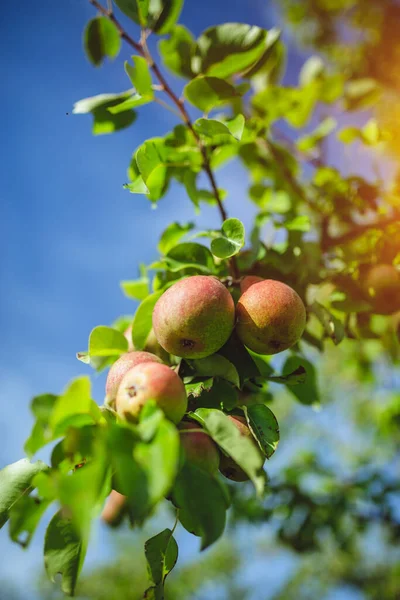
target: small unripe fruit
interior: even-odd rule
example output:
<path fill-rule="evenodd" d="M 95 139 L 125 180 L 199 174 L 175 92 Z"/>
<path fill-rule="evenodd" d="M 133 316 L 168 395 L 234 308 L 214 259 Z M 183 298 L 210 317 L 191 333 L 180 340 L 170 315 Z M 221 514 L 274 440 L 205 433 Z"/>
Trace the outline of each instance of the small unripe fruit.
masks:
<path fill-rule="evenodd" d="M 151 329 L 147 339 L 143 350 L 150 353 L 154 354 L 160 358 L 162 362 L 169 363 L 169 355 L 160 345 L 157 340 L 153 329 Z M 128 351 L 132 351 L 136 349 L 135 348 L 132 339 L 132 324 L 125 330 L 124 335 L 128 342 Z"/>
<path fill-rule="evenodd" d="M 373 307 L 375 312 L 379 314 L 392 314 L 400 309 L 400 274 L 394 266 L 387 264 L 378 264 L 368 269 L 361 279 L 361 286 L 368 300 Z"/>
<path fill-rule="evenodd" d="M 244 293 L 239 300 L 236 309 L 237 318 L 236 331 L 242 342 L 251 350 L 260 354 L 270 355 L 278 353 L 294 345 L 300 338 L 304 330 L 306 322 L 306 310 L 300 297 L 292 288 L 281 282 L 273 280 L 262 280 L 261 282 L 253 283 Z"/>
<path fill-rule="evenodd" d="M 192 276 L 177 282 L 162 295 L 156 304 L 153 313 L 153 327 L 157 340 L 166 351 L 176 356 L 187 358 L 201 358 L 211 355 L 221 348 L 227 341 L 233 329 L 235 316 L 234 303 L 231 295 L 221 282 L 217 278 L 209 276 Z"/>
<path fill-rule="evenodd" d="M 153 354 L 142 351 L 133 351 L 122 355 L 111 367 L 108 373 L 106 384 L 106 390 L 107 402 L 111 403 L 115 400 L 120 383 L 127 372 L 136 365 L 146 362 L 162 363 L 161 359 Z"/>
<path fill-rule="evenodd" d="M 104 522 L 111 527 L 117 527 L 121 522 L 126 512 L 127 500 L 126 496 L 121 494 L 115 490 L 112 490 L 108 498 L 105 506 L 101 514 L 101 517 Z"/>
<path fill-rule="evenodd" d="M 253 284 L 258 283 L 262 281 L 264 281 L 263 278 L 253 275 L 248 275 L 250 276 L 246 276 L 241 280 L 240 285 L 240 289 L 242 294 L 244 294 Z"/>
<path fill-rule="evenodd" d="M 132 339 L 132 324 L 130 324 L 124 332 L 123 336 L 127 339 L 128 343 L 128 351 L 133 351 L 135 350 Z"/>
<path fill-rule="evenodd" d="M 118 389 L 116 400 L 116 411 L 123 418 L 130 421 L 137 421 L 141 410 L 148 401 L 154 400 L 163 411 L 167 418 L 176 424 L 180 422 L 187 409 L 187 399 L 185 387 L 179 376 L 169 366 L 156 362 L 147 362 L 136 365 L 125 374 Z"/>
<path fill-rule="evenodd" d="M 211 474 L 215 474 L 218 470 L 220 461 L 219 452 L 216 445 L 208 434 L 199 431 L 200 425 L 190 422 L 185 421 L 180 423 L 178 428 L 182 430 L 180 434 L 181 444 L 187 461 L 204 470 Z M 186 430 L 198 430 L 192 432 Z"/>
<path fill-rule="evenodd" d="M 250 478 L 248 476 L 231 457 L 221 454 L 219 470 L 224 476 L 233 481 L 240 482 L 246 481 Z M 241 435 L 249 439 L 254 444 L 258 451 L 260 451 L 258 445 L 247 424 L 245 417 L 229 415 L 228 418 L 232 421 L 239 431 Z"/>
<path fill-rule="evenodd" d="M 148 352 L 152 353 L 159 357 L 164 363 L 169 363 L 170 360 L 169 353 L 165 351 L 163 347 L 159 343 L 155 335 L 154 329 L 151 329 L 150 333 L 146 341 L 146 344 L 144 349 Z"/>

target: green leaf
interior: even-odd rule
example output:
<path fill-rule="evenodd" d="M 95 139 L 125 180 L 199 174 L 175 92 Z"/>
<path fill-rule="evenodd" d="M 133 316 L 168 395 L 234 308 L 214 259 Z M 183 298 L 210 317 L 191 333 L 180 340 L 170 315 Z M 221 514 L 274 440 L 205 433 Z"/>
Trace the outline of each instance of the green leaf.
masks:
<path fill-rule="evenodd" d="M 23 495 L 13 506 L 10 510 L 9 530 L 10 538 L 15 542 L 19 544 L 24 548 L 28 547 L 41 518 L 49 505 L 51 501 L 43 500 L 38 497 Z"/>
<path fill-rule="evenodd" d="M 189 463 L 185 463 L 176 480 L 173 492 L 174 502 L 179 508 L 179 518 L 184 527 L 192 533 L 201 537 L 201 550 L 206 549 L 222 535 L 225 528 L 226 514 L 226 499 L 219 482 L 206 472 Z"/>
<path fill-rule="evenodd" d="M 223 356 L 216 354 L 211 356 L 199 359 L 187 360 L 188 365 L 193 369 L 197 376 L 204 377 L 219 377 L 228 381 L 237 387 L 240 385 L 239 376 L 235 366 L 227 359 Z"/>
<path fill-rule="evenodd" d="M 85 114 L 92 113 L 96 109 L 112 102 L 118 103 L 122 102 L 130 96 L 132 95 L 133 90 L 127 90 L 127 91 L 115 94 L 114 93 L 106 94 L 101 94 L 91 97 L 85 98 L 76 102 L 73 107 L 73 114 Z"/>
<path fill-rule="evenodd" d="M 212 256 L 208 248 L 199 244 L 192 242 L 186 242 L 177 245 L 168 252 L 167 257 L 183 264 L 205 267 L 209 272 L 215 272 L 215 264 Z"/>
<path fill-rule="evenodd" d="M 148 401 L 143 407 L 140 413 L 139 419 L 139 423 L 137 426 L 137 431 L 139 434 L 142 441 L 148 442 L 152 440 L 156 434 L 161 422 L 165 419 L 164 414 L 160 408 L 157 405 L 155 401 Z"/>
<path fill-rule="evenodd" d="M 61 505 L 70 518 L 74 529 L 85 539 L 89 536 L 92 519 L 101 509 L 107 496 L 111 491 L 111 474 L 109 470 L 108 461 L 105 451 L 106 449 L 104 437 L 100 434 L 93 445 L 93 449 L 94 455 L 90 457 L 91 459 L 83 468 L 77 469 L 72 473 L 65 473 L 60 479 L 58 483 L 58 492 Z"/>
<path fill-rule="evenodd" d="M 276 449 L 280 438 L 279 433 L 279 426 L 276 418 L 273 412 L 264 404 L 254 404 L 247 407 L 245 406 L 242 407 L 246 417 L 247 422 L 262 451 L 267 456 L 265 457 L 270 458 Z"/>
<path fill-rule="evenodd" d="M 54 584 L 56 575 L 61 574 L 62 578 L 61 587 L 62 591 L 71 597 L 74 593 L 78 577 L 83 565 L 87 547 L 87 540 L 82 539 L 75 531 L 70 520 L 63 517 L 61 511 L 54 515 L 47 529 L 45 537 L 44 556 L 45 566 L 48 577 Z"/>
<path fill-rule="evenodd" d="M 128 350 L 128 342 L 122 332 L 107 326 L 97 326 L 90 333 L 87 352 L 81 352 L 77 353 L 77 358 L 86 364 L 90 364 L 93 357 L 101 357 L 118 356 L 124 353 Z"/>
<path fill-rule="evenodd" d="M 118 115 L 122 113 L 131 111 L 133 109 L 143 105 L 147 104 L 152 101 L 152 97 L 146 96 L 142 96 L 139 94 L 135 94 L 127 99 L 125 101 L 114 106 L 109 107 L 108 110 L 112 115 Z"/>
<path fill-rule="evenodd" d="M 147 296 L 141 303 L 137 309 L 132 324 L 132 339 L 134 347 L 138 350 L 143 350 L 152 327 L 152 315 L 155 304 L 162 294 L 162 290 Z"/>
<path fill-rule="evenodd" d="M 258 372 L 256 377 L 260 375 L 264 378 L 268 378 L 273 374 L 273 370 L 270 364 L 271 356 L 261 355 L 256 353 L 250 350 L 248 350 L 249 353 L 256 366 L 257 366 Z"/>
<path fill-rule="evenodd" d="M 323 60 L 318 56 L 310 56 L 303 65 L 300 71 L 299 78 L 299 85 L 303 87 L 308 85 L 323 76 L 325 71 L 325 66 Z"/>
<path fill-rule="evenodd" d="M 96 326 L 91 332 L 89 338 L 89 352 L 90 356 L 118 356 L 127 351 L 128 345 L 127 341 L 123 334 L 119 331 L 110 327 L 104 326 Z"/>
<path fill-rule="evenodd" d="M 204 380 L 192 382 L 185 385 L 186 390 L 189 400 L 191 410 L 195 410 L 199 408 L 218 408 L 222 410 L 229 411 L 236 407 L 238 403 L 238 389 L 225 379 L 215 378 L 210 378 Z"/>
<path fill-rule="evenodd" d="M 291 356 L 286 361 L 282 370 L 283 375 L 289 375 L 294 372 L 300 367 L 304 368 L 306 372 L 306 381 L 297 385 L 288 385 L 287 388 L 302 404 L 309 405 L 319 404 L 320 400 L 317 379 L 317 374 L 314 366 L 311 362 L 300 356 Z"/>
<path fill-rule="evenodd" d="M 292 373 L 287 374 L 283 376 L 268 376 L 267 379 L 275 383 L 280 383 L 288 385 L 297 385 L 306 382 L 306 369 L 302 366 L 297 367 Z"/>
<path fill-rule="evenodd" d="M 34 463 L 30 463 L 28 459 L 22 459 L 3 468 L 0 472 L 0 529 L 6 523 L 9 517 L 9 511 L 20 499 L 23 495 L 29 493 L 32 489 L 31 484 L 34 476 L 43 471 L 48 470 L 48 466 L 40 460 Z"/>
<path fill-rule="evenodd" d="M 138 443 L 134 449 L 134 458 L 145 473 L 149 508 L 151 509 L 170 492 L 178 470 L 179 460 L 179 449 L 180 445 L 179 434 L 175 426 L 165 418 L 160 421 L 157 433 L 148 443 Z"/>
<path fill-rule="evenodd" d="M 120 284 L 123 291 L 126 296 L 135 300 L 143 300 L 150 294 L 150 290 L 149 286 L 150 282 L 148 276 L 143 276 L 135 280 L 123 281 Z"/>
<path fill-rule="evenodd" d="M 58 397 L 51 394 L 45 394 L 33 398 L 31 405 L 31 410 L 36 419 L 36 420 L 29 438 L 25 441 L 24 449 L 28 456 L 32 456 L 52 439 L 52 433 L 48 423 L 56 401 Z"/>
<path fill-rule="evenodd" d="M 118 55 L 121 47 L 121 38 L 115 24 L 107 18 L 103 16 L 99 16 L 89 21 L 84 32 L 84 48 L 90 62 L 96 66 L 100 65 L 105 57 L 114 58 Z"/>
<path fill-rule="evenodd" d="M 223 356 L 226 358 L 235 366 L 240 378 L 240 387 L 242 387 L 245 382 L 260 375 L 259 370 L 254 360 L 248 351 L 239 339 L 234 331 L 227 342 L 218 352 L 218 354 Z"/>
<path fill-rule="evenodd" d="M 160 7 L 160 0 L 150 0 L 150 9 L 153 19 L 149 26 L 155 32 L 160 35 L 169 33 L 173 28 L 178 20 L 184 4 L 184 0 L 161 0 L 161 10 Z"/>
<path fill-rule="evenodd" d="M 135 430 L 131 427 L 111 426 L 109 430 L 109 449 L 111 465 L 114 473 L 113 486 L 121 493 L 127 496 L 132 520 L 141 524 L 159 502 L 169 493 L 178 470 L 179 462 L 179 433 L 174 425 L 156 411 L 153 415 L 141 421 L 140 426 Z"/>
<path fill-rule="evenodd" d="M 163 140 L 159 138 L 154 138 L 145 142 L 136 152 L 135 158 L 138 169 L 149 191 L 152 200 L 158 200 L 163 194 L 165 190 L 166 184 L 167 166 L 166 162 L 167 158 L 166 151 Z"/>
<path fill-rule="evenodd" d="M 351 143 L 357 139 L 361 139 L 362 137 L 361 130 L 358 128 L 353 126 L 349 126 L 349 127 L 342 128 L 337 134 L 337 138 L 341 141 L 346 144 L 350 144 Z"/>
<path fill-rule="evenodd" d="M 344 327 L 340 320 L 330 313 L 331 312 L 318 302 L 314 302 L 308 309 L 315 315 L 322 325 L 324 329 L 326 335 L 333 340 L 334 344 L 337 345 L 344 339 L 345 334 Z"/>
<path fill-rule="evenodd" d="M 258 220 L 265 219 L 267 220 L 271 213 L 285 214 L 292 208 L 292 199 L 288 192 L 284 190 L 274 190 L 269 187 L 267 188 L 262 185 L 253 185 L 250 189 L 250 198 L 260 207 L 266 211 L 258 215 Z M 261 224 L 264 225 L 265 221 Z"/>
<path fill-rule="evenodd" d="M 165 66 L 176 75 L 185 78 L 192 78 L 194 75 L 191 66 L 191 59 L 195 44 L 192 34 L 182 25 L 176 25 L 171 31 L 169 39 L 165 39 L 160 41 L 158 46 L 159 52 Z"/>
<path fill-rule="evenodd" d="M 135 193 L 149 195 L 150 193 L 148 189 L 138 168 L 134 155 L 127 171 L 128 176 L 132 183 L 122 185 L 124 189 L 129 189 L 130 193 Z"/>
<path fill-rule="evenodd" d="M 170 529 L 165 529 L 164 531 L 146 541 L 145 546 L 145 554 L 147 562 L 147 568 L 150 580 L 155 586 L 159 588 L 159 592 L 162 598 L 164 584 L 166 577 L 174 567 L 178 558 L 178 546 Z"/>
<path fill-rule="evenodd" d="M 212 138 L 216 136 L 225 135 L 231 135 L 230 131 L 226 125 L 220 121 L 214 119 L 210 119 L 200 118 L 194 122 L 194 129 L 200 134 Z"/>
<path fill-rule="evenodd" d="M 158 245 L 158 249 L 161 254 L 166 254 L 175 247 L 182 237 L 183 237 L 190 231 L 194 228 L 194 223 L 189 223 L 182 225 L 177 222 L 173 222 L 164 230 L 162 234 Z"/>
<path fill-rule="evenodd" d="M 192 242 L 187 242 L 176 245 L 172 248 L 161 262 L 153 263 L 149 268 L 156 269 L 166 269 L 174 273 L 184 270 L 189 269 L 191 274 L 194 272 L 208 274 L 215 273 L 215 264 L 210 251 L 205 246 Z"/>
<path fill-rule="evenodd" d="M 143 26 L 147 25 L 147 21 L 148 17 L 150 0 L 115 0 L 115 3 L 121 11 L 134 21 L 134 22 Z"/>
<path fill-rule="evenodd" d="M 73 114 L 84 114 L 91 113 L 93 116 L 93 126 L 92 131 L 94 135 L 108 134 L 127 127 L 135 121 L 136 117 L 136 113 L 132 110 L 116 115 L 112 115 L 109 109 L 118 105 L 125 101 L 132 93 L 131 89 L 129 91 L 118 94 L 102 94 L 92 97 L 83 99 L 75 103 L 73 109 Z"/>
<path fill-rule="evenodd" d="M 241 140 L 243 135 L 245 124 L 245 117 L 241 114 L 237 114 L 234 118 L 229 120 L 225 122 L 226 127 L 228 128 L 232 136 L 239 141 Z"/>
<path fill-rule="evenodd" d="M 200 134 L 210 138 L 220 139 L 220 136 L 231 136 L 239 142 L 243 133 L 245 121 L 244 116 L 239 113 L 235 118 L 224 122 L 217 119 L 210 119 L 200 118 L 194 122 L 194 129 Z"/>
<path fill-rule="evenodd" d="M 90 378 L 85 376 L 73 380 L 67 387 L 61 396 L 58 396 L 49 418 L 49 426 L 51 430 L 53 439 L 65 433 L 68 428 L 74 425 L 78 427 L 99 422 L 102 418 L 101 412 L 99 407 L 91 397 L 91 385 Z"/>
<path fill-rule="evenodd" d="M 358 110 L 372 106 L 376 102 L 380 95 L 380 90 L 376 80 L 369 78 L 363 78 L 350 81 L 346 84 L 345 91 L 345 108 L 350 111 L 353 110 Z"/>
<path fill-rule="evenodd" d="M 310 231 L 311 226 L 310 217 L 307 215 L 300 215 L 290 220 L 285 222 L 283 226 L 289 231 L 293 231 L 306 232 Z"/>
<path fill-rule="evenodd" d="M 122 12 L 123 12 L 136 23 L 150 29 L 159 34 L 164 34 L 169 33 L 178 19 L 183 6 L 183 0 L 115 0 L 115 2 Z"/>
<path fill-rule="evenodd" d="M 239 220 L 235 218 L 231 218 L 224 221 L 221 230 L 222 235 L 211 241 L 211 250 L 214 255 L 222 259 L 231 257 L 238 253 L 244 245 L 245 241 L 245 231 L 243 223 Z"/>
<path fill-rule="evenodd" d="M 133 85 L 138 94 L 144 97 L 151 99 L 155 96 L 152 87 L 152 79 L 150 71 L 145 58 L 138 56 L 132 56 L 133 66 L 128 63 L 128 61 L 125 61 L 125 70 Z"/>
<path fill-rule="evenodd" d="M 264 43 L 264 51 L 260 58 L 248 68 L 241 73 L 241 77 L 251 78 L 261 73 L 269 75 L 273 70 L 279 70 L 279 63 L 281 60 L 282 49 L 283 45 L 278 43 L 282 32 L 277 28 L 273 28 L 266 32 L 266 37 Z"/>
<path fill-rule="evenodd" d="M 361 140 L 365 145 L 372 146 L 376 145 L 383 141 L 386 141 L 390 136 L 385 132 L 381 130 L 376 120 L 374 119 L 370 119 L 365 126 L 361 129 L 352 126 L 341 129 L 337 136 L 340 141 L 347 144 L 351 143 L 356 140 Z"/>
<path fill-rule="evenodd" d="M 296 144 L 300 151 L 305 152 L 312 150 L 326 137 L 336 128 L 337 123 L 335 119 L 331 117 L 327 117 L 310 133 L 306 135 L 301 137 L 296 143 Z"/>
<path fill-rule="evenodd" d="M 214 379 L 211 377 L 203 380 L 187 383 L 185 386 L 187 394 L 193 398 L 199 398 L 204 392 L 208 392 L 213 388 Z"/>
<path fill-rule="evenodd" d="M 265 476 L 262 470 L 264 459 L 260 452 L 250 440 L 242 435 L 234 424 L 221 410 L 201 408 L 191 415 L 199 421 L 213 439 L 227 455 L 231 457 L 246 473 L 252 480 L 258 494 L 261 495 L 264 489 L 265 480 Z"/>
<path fill-rule="evenodd" d="M 117 491 L 126 496 L 132 522 L 142 523 L 149 511 L 149 499 L 147 487 L 146 469 L 139 465 L 133 456 L 133 451 L 135 446 L 138 442 L 138 436 L 132 427 L 124 427 L 117 425 L 110 425 L 108 430 L 109 458 L 111 466 L 113 470 L 113 486 Z"/>
<path fill-rule="evenodd" d="M 239 23 L 226 23 L 221 25 L 212 27 L 203 32 L 198 39 L 192 66 L 195 72 L 222 78 L 227 78 L 248 68 L 259 60 L 263 54 L 265 49 L 266 31 L 258 27 Z"/>
<path fill-rule="evenodd" d="M 222 79 L 215 77 L 198 76 L 186 85 L 184 89 L 184 96 L 189 102 L 207 114 L 212 109 L 225 103 L 231 99 L 240 95 L 238 91 L 230 84 Z"/>
<path fill-rule="evenodd" d="M 123 185 L 123 188 L 128 190 L 131 192 L 129 193 L 137 194 L 141 194 L 148 195 L 149 191 L 143 180 L 141 176 L 139 175 L 135 180 L 134 182 L 126 184 Z"/>

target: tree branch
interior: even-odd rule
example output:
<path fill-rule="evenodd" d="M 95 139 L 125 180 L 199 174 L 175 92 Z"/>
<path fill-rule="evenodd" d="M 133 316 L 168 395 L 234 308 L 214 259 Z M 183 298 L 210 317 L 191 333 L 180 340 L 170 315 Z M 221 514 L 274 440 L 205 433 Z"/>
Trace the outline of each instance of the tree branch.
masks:
<path fill-rule="evenodd" d="M 146 59 L 148 65 L 160 84 L 162 89 L 172 102 L 177 108 L 180 116 L 192 133 L 195 139 L 201 153 L 203 161 L 203 169 L 209 180 L 213 193 L 215 197 L 222 221 L 227 220 L 227 214 L 222 201 L 206 149 L 199 135 L 194 128 L 191 120 L 183 100 L 176 95 L 153 59 L 148 49 L 145 36 L 141 36 L 141 43 L 137 43 L 125 30 L 111 11 L 102 6 L 97 0 L 89 0 L 90 3 L 105 16 L 109 18 L 115 25 L 122 39 L 128 43 L 136 52 Z M 240 276 L 235 257 L 230 258 L 230 266 L 234 279 Z"/>
<path fill-rule="evenodd" d="M 400 222 L 400 213 L 397 212 L 391 216 L 369 224 L 361 225 L 355 227 L 351 230 L 339 236 L 333 238 L 328 236 L 323 240 L 322 249 L 325 252 L 333 247 L 347 243 L 360 236 L 370 230 L 377 229 L 381 229 L 393 224 Z"/>

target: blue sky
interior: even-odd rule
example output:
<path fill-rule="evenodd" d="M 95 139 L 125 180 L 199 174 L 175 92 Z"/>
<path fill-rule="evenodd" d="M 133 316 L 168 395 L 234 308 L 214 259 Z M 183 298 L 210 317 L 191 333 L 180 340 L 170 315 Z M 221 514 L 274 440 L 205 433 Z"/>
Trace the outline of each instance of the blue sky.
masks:
<path fill-rule="evenodd" d="M 42 1 L 38 3 L 21 0 L 3 3 L 0 20 L 0 37 L 3 92 L 0 98 L 1 162 L 2 168 L 0 236 L 1 252 L 1 279 L 0 312 L 2 336 L 0 370 L 2 386 L 2 409 L 0 419 L 0 467 L 22 457 L 22 447 L 31 425 L 29 402 L 34 395 L 45 392 L 59 393 L 71 378 L 91 371 L 75 359 L 76 351 L 85 349 L 89 332 L 96 325 L 110 323 L 117 315 L 134 313 L 134 306 L 119 290 L 119 280 L 136 277 L 138 263 L 147 263 L 155 259 L 158 236 L 171 220 L 183 222 L 196 218 L 191 204 L 179 186 L 173 186 L 154 212 L 145 197 L 131 195 L 122 189 L 129 160 L 134 149 L 146 138 L 165 133 L 176 123 L 174 116 L 158 107 L 144 107 L 133 127 L 112 136 L 91 136 L 91 116 L 72 116 L 72 106 L 76 100 L 104 92 L 119 92 L 129 87 L 122 65 L 132 52 L 125 45 L 117 62 L 95 70 L 85 58 L 82 49 L 82 29 L 95 12 L 86 0 Z M 276 16 L 266 0 L 187 0 L 181 19 L 196 35 L 207 26 L 226 21 L 241 21 L 268 27 L 276 24 Z M 9 542 L 4 529 L 0 534 L 1 576 L 19 574 L 22 565 L 28 577 L 41 563 L 42 532 L 38 532 L 30 550 L 25 553 Z M 246 198 L 247 179 L 243 171 L 235 165 L 218 172 L 218 183 L 231 191 L 227 201 L 228 211 L 249 225 L 252 209 Z M 215 226 L 220 222 L 216 209 L 207 207 L 196 221 L 199 227 Z M 95 398 L 102 402 L 103 376 L 94 380 Z M 304 58 L 291 53 L 290 70 L 296 73 Z"/>

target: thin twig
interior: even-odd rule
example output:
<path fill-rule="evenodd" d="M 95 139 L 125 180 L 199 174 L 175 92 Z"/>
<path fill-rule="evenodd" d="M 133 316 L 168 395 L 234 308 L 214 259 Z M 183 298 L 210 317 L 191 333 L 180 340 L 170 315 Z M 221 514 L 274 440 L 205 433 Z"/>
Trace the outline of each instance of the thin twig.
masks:
<path fill-rule="evenodd" d="M 128 35 L 115 17 L 114 14 L 105 8 L 96 0 L 88 0 L 90 4 L 91 4 L 101 13 L 112 21 L 116 27 L 119 33 L 120 37 L 134 48 L 138 52 L 143 55 L 141 46 L 137 43 Z"/>
<path fill-rule="evenodd" d="M 227 214 L 222 201 L 206 149 L 199 135 L 195 129 L 185 106 L 183 99 L 178 97 L 172 89 L 152 57 L 148 49 L 146 41 L 146 37 L 142 32 L 140 44 L 138 43 L 126 32 L 113 13 L 106 9 L 96 0 L 88 0 L 92 5 L 104 15 L 108 17 L 115 25 L 121 38 L 125 41 L 139 54 L 146 59 L 148 66 L 151 70 L 167 95 L 178 110 L 180 117 L 184 122 L 192 133 L 195 139 L 201 153 L 203 161 L 203 169 L 207 176 L 211 185 L 212 190 L 215 197 L 222 221 L 227 220 Z M 233 277 L 238 278 L 239 272 L 235 257 L 230 258 L 230 267 Z"/>
<path fill-rule="evenodd" d="M 159 98 L 156 96 L 154 96 L 153 100 L 158 104 L 162 106 L 166 109 L 173 113 L 173 114 L 179 118 L 181 118 L 180 114 L 172 107 L 167 103 L 160 98 Z"/>

